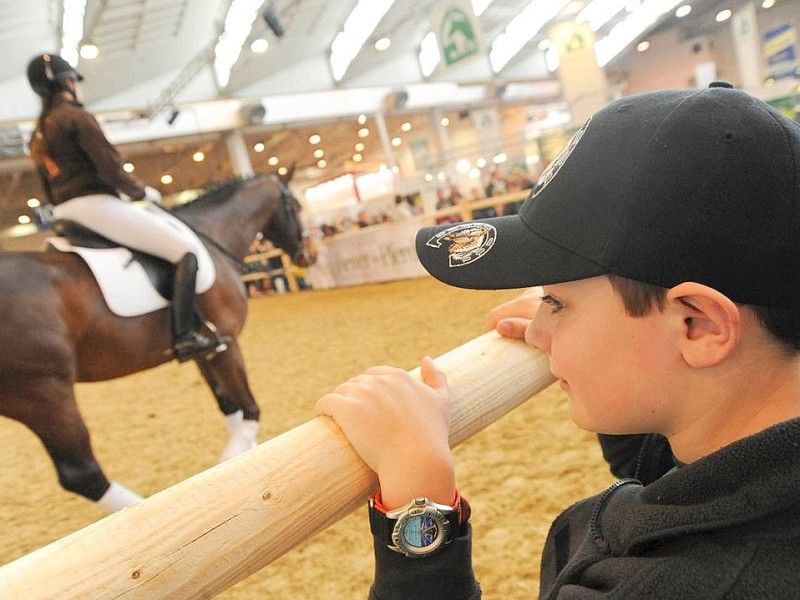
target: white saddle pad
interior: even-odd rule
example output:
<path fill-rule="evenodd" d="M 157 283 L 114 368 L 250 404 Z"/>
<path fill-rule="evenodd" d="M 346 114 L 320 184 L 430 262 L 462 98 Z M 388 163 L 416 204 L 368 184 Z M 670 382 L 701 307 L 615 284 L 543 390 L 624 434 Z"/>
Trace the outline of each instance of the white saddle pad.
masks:
<path fill-rule="evenodd" d="M 72 246 L 67 239 L 59 237 L 46 238 L 45 243 L 62 252 L 72 252 L 81 256 L 91 270 L 98 283 L 109 309 L 115 314 L 125 317 L 137 316 L 166 307 L 171 303 L 158 293 L 141 264 L 133 259 L 132 252 L 126 248 L 88 248 Z M 204 248 L 197 257 L 199 265 L 196 284 L 196 293 L 200 294 L 206 291 L 213 285 L 215 278 L 215 269 L 208 251 Z"/>

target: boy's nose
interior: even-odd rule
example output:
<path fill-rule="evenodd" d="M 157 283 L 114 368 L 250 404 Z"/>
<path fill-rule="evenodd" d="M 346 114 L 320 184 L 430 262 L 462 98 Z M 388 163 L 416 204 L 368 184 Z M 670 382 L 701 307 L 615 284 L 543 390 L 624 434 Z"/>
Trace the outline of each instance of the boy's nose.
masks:
<path fill-rule="evenodd" d="M 547 314 L 549 311 L 547 307 L 543 307 L 538 310 L 535 317 L 528 326 L 525 333 L 525 340 L 527 344 L 535 347 L 549 354 L 550 346 L 550 328 L 548 322 L 549 320 Z"/>

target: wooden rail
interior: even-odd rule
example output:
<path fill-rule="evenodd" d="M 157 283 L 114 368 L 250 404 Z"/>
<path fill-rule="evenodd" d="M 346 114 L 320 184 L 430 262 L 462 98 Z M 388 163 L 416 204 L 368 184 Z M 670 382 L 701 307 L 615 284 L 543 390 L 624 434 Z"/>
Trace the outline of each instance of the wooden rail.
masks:
<path fill-rule="evenodd" d="M 209 598 L 239 582 L 362 505 L 377 484 L 374 474 L 359 458 L 332 420 L 319 416 L 232 459 L 199 474 L 17 560 L 0 568 L 0 589 L 3 600 L 104 599 Z M 554 381 L 544 355 L 520 341 L 504 339 L 491 331 L 437 358 L 436 363 L 447 375 L 456 404 L 451 425 L 451 445 L 460 444 Z"/>

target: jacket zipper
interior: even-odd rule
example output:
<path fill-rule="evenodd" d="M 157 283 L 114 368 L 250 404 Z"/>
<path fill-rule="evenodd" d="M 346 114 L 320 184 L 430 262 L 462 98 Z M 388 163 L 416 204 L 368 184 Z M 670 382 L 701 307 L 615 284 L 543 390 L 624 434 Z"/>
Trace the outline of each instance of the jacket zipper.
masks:
<path fill-rule="evenodd" d="M 606 503 L 610 497 L 616 490 L 625 485 L 634 483 L 641 485 L 637 479 L 630 478 L 626 478 L 617 481 L 603 492 L 602 492 L 593 509 L 590 518 L 590 532 L 593 539 L 596 544 L 603 553 L 607 552 L 609 544 L 602 537 L 599 526 L 599 519 L 602 511 Z"/>

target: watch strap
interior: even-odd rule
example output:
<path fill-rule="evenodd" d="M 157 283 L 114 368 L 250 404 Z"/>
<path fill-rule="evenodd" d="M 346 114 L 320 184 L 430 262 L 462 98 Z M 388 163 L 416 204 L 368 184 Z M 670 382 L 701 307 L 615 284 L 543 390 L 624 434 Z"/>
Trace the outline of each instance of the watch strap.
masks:
<path fill-rule="evenodd" d="M 398 519 L 387 516 L 386 509 L 382 506 L 380 491 L 369 499 L 369 516 L 371 534 L 391 549 L 400 552 L 393 542 L 393 535 Z M 450 543 L 460 535 L 463 524 L 467 522 L 471 513 L 469 505 L 457 490 L 454 502 L 449 508 L 451 510 L 440 510 L 449 523 L 447 537 L 440 548 Z M 413 501 L 408 505 L 409 509 L 413 505 Z"/>

